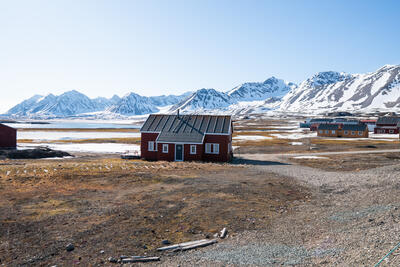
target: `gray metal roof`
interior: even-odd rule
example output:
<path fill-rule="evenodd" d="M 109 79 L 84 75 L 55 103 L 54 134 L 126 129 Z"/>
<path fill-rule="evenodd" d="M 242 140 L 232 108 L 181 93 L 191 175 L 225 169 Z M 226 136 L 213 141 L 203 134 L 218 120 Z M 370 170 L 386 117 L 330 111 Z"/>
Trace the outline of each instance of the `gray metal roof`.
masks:
<path fill-rule="evenodd" d="M 314 118 L 310 120 L 310 123 L 315 123 L 328 122 L 332 122 L 333 120 L 334 119 L 326 118 Z"/>
<path fill-rule="evenodd" d="M 173 115 L 151 114 L 142 127 L 140 132 L 155 132 L 160 133 L 157 140 L 159 142 L 171 142 L 194 143 L 201 143 L 205 134 L 230 134 L 231 116 L 209 115 Z"/>
<path fill-rule="evenodd" d="M 343 125 L 343 130 L 352 131 L 364 131 L 368 129 L 367 126 L 367 125 L 360 124 L 356 125 L 352 125 L 348 124 L 350 125 Z"/>
<path fill-rule="evenodd" d="M 391 124 L 396 125 L 399 121 L 400 123 L 400 117 L 388 116 L 384 116 L 386 117 L 381 117 L 377 120 L 376 124 Z"/>
<path fill-rule="evenodd" d="M 338 130 L 339 128 L 339 124 L 321 124 L 318 126 L 318 130 Z"/>

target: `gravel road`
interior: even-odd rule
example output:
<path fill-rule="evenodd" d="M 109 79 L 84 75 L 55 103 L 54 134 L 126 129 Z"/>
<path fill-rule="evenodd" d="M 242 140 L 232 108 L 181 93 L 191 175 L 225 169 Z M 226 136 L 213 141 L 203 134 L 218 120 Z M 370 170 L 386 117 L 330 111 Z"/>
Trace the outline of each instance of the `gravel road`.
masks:
<path fill-rule="evenodd" d="M 400 165 L 395 165 L 361 171 L 347 172 L 329 172 L 288 163 L 286 155 L 275 155 L 250 154 L 242 156 L 239 162 L 266 173 L 272 173 L 291 178 L 312 189 L 313 195 L 308 201 L 296 203 L 295 207 L 263 230 L 243 233 L 234 236 L 230 236 L 216 245 L 190 252 L 186 252 L 171 258 L 161 264 L 165 266 L 190 266 L 194 265 L 205 266 L 372 266 L 376 263 L 400 241 Z M 400 250 L 395 252 L 379 266 L 400 266 Z"/>

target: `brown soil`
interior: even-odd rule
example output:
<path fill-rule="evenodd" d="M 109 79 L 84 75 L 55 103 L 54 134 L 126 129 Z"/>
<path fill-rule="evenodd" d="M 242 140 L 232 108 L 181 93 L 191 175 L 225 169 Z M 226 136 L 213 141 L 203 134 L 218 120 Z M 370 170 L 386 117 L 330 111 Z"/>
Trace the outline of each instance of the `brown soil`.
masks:
<path fill-rule="evenodd" d="M 0 161 L 0 263 L 7 265 L 39 265 L 48 266 L 54 264 L 68 266 L 79 263 L 84 266 L 102 263 L 110 256 L 129 255 L 157 255 L 156 248 L 160 246 L 162 240 L 167 239 L 173 242 L 181 242 L 210 236 L 226 226 L 233 235 L 242 231 L 266 228 L 273 219 L 291 212 L 295 200 L 297 204 L 311 199 L 309 191 L 290 180 L 271 174 L 265 174 L 249 167 L 228 164 L 127 161 L 113 158 L 88 159 Z M 65 247 L 69 242 L 75 244 L 75 251 L 66 252 Z M 102 249 L 105 253 L 99 254 Z"/>

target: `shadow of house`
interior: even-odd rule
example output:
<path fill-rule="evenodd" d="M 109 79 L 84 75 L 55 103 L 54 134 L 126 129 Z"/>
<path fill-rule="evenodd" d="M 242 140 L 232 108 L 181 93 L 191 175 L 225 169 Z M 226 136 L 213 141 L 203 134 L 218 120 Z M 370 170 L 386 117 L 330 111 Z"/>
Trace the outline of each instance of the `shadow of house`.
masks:
<path fill-rule="evenodd" d="M 232 161 L 232 164 L 239 164 L 260 166 L 264 166 L 281 165 L 290 165 L 292 164 L 275 161 L 256 160 L 250 159 L 238 158 L 234 157 Z"/>

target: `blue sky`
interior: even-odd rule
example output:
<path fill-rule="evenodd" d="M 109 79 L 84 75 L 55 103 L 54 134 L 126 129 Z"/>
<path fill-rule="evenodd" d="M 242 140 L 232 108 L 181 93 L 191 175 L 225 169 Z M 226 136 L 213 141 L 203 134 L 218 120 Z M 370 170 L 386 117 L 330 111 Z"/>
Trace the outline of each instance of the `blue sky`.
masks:
<path fill-rule="evenodd" d="M 0 102 L 0 112 L 4 112 L 13 105 L 35 94 L 61 93 L 67 90 L 77 89 L 91 97 L 121 95 L 131 91 L 144 95 L 155 95 L 177 93 L 204 88 L 213 88 L 224 91 L 246 81 L 262 81 L 272 76 L 295 82 L 300 82 L 319 71 L 333 70 L 358 73 L 374 71 L 385 64 L 400 64 L 400 21 L 398 17 L 400 1 L 378 1 L 356 0 L 342 1 L 280 0 L 273 1 L 263 0 L 159 0 L 111 0 L 107 1 L 97 0 L 0 0 L 0 88 L 2 95 Z"/>

